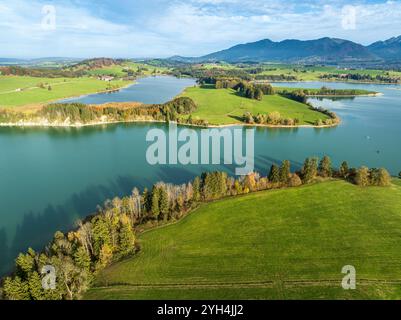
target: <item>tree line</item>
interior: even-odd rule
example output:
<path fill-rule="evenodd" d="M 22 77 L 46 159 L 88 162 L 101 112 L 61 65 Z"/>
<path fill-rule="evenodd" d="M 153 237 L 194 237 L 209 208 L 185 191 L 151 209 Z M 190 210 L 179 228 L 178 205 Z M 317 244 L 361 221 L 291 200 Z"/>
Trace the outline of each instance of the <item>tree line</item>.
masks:
<path fill-rule="evenodd" d="M 204 68 L 201 64 L 200 66 L 196 65 L 186 65 L 184 66 L 176 67 L 169 73 L 172 75 L 178 77 L 190 77 L 198 79 L 201 84 L 205 80 L 209 79 L 224 78 L 238 78 L 244 80 L 249 81 L 253 79 L 253 77 L 245 71 L 240 69 L 227 69 L 215 67 L 213 68 Z"/>
<path fill-rule="evenodd" d="M 370 91 L 357 89 L 334 89 L 323 86 L 319 89 L 300 89 L 280 88 L 276 88 L 277 93 L 284 96 L 294 94 L 292 99 L 301 102 L 305 103 L 308 96 L 356 96 L 358 95 L 374 93 Z"/>
<path fill-rule="evenodd" d="M 273 125 L 292 126 L 296 126 L 300 124 L 300 120 L 297 118 L 283 118 L 279 112 L 275 111 L 265 114 L 260 114 L 254 115 L 250 112 L 246 112 L 242 117 L 242 122 L 249 124 L 258 124 Z M 340 120 L 335 113 L 329 110 L 319 107 L 316 108 L 309 104 L 309 108 L 314 111 L 327 115 L 330 118 L 322 120 L 318 118 L 313 125 L 319 126 L 330 125 L 338 124 Z"/>
<path fill-rule="evenodd" d="M 251 99 L 260 100 L 258 101 L 262 100 L 264 95 L 274 95 L 275 91 L 273 87 L 269 84 L 258 84 L 246 82 L 240 82 L 233 88 L 242 96 Z"/>
<path fill-rule="evenodd" d="M 29 68 L 17 66 L 9 66 L 5 67 L 0 67 L 0 75 L 26 76 L 42 78 L 69 78 L 82 77 L 86 74 L 84 70 L 77 70 L 57 69 L 35 68 Z"/>
<path fill-rule="evenodd" d="M 300 121 L 298 118 L 283 118 L 279 112 L 275 111 L 267 114 L 261 114 L 253 115 L 252 113 L 248 112 L 243 115 L 242 120 L 244 122 L 248 124 L 260 124 L 273 125 L 294 126 L 299 125 Z"/>
<path fill-rule="evenodd" d="M 202 85 L 213 85 L 217 89 L 232 89 L 238 92 L 238 94 L 244 97 L 251 99 L 262 100 L 264 95 L 274 95 L 275 91 L 273 87 L 269 84 L 263 84 L 253 83 L 249 81 L 245 81 L 239 78 L 232 78 L 222 77 L 218 78 L 214 77 L 208 77 L 204 78 L 200 78 L 198 82 Z"/>
<path fill-rule="evenodd" d="M 28 121 L 39 122 L 44 119 L 51 123 L 63 123 L 68 120 L 70 124 L 87 124 L 106 121 L 111 122 L 117 122 L 130 121 L 144 119 L 150 119 L 160 121 L 182 121 L 181 116 L 190 114 L 198 108 L 195 103 L 191 98 L 185 97 L 180 97 L 163 104 L 145 105 L 139 105 L 135 104 L 131 105 L 124 104 L 124 106 L 114 105 L 108 105 L 100 106 L 77 103 L 59 103 L 47 105 L 33 114 L 29 115 L 25 113 L 6 110 L 0 110 L 0 122 L 5 123 L 16 123 L 21 120 Z"/>
<path fill-rule="evenodd" d="M 275 75 L 257 75 L 255 76 L 255 80 L 259 80 L 276 81 L 298 81 L 298 78 L 295 76 L 282 74 L 279 74 Z"/>
<path fill-rule="evenodd" d="M 264 176 L 254 172 L 236 179 L 223 172 L 211 172 L 205 173 L 186 184 L 176 185 L 159 182 L 150 189 L 144 189 L 142 193 L 136 188 L 127 196 L 106 201 L 95 214 L 83 220 L 78 221 L 75 229 L 67 233 L 56 232 L 53 239 L 42 252 L 36 252 L 32 249 L 20 254 L 15 261 L 15 271 L 2 281 L 3 298 L 13 300 L 47 300 L 78 299 L 92 284 L 94 279 L 98 273 L 112 263 L 139 251 L 141 246 L 135 241 L 138 230 L 176 221 L 182 218 L 201 203 L 254 192 L 280 188 L 295 187 L 330 178 L 344 179 L 363 187 L 371 185 L 380 186 L 390 186 L 391 178 L 386 169 L 350 168 L 347 162 L 343 162 L 338 169 L 333 168 L 331 159 L 326 155 L 320 160 L 316 158 L 307 158 L 299 171 L 291 172 L 291 162 L 286 160 L 279 165 L 274 163 Z M 43 266 L 53 265 L 56 270 L 56 290 L 45 290 L 42 286 L 42 276 Z"/>
<path fill-rule="evenodd" d="M 377 82 L 394 83 L 396 84 L 401 82 L 401 78 L 399 77 L 393 77 L 389 75 L 379 75 L 373 76 L 369 74 L 354 74 L 350 73 L 348 74 L 324 74 L 319 77 L 322 79 L 335 79 L 359 81 L 370 82 Z"/>

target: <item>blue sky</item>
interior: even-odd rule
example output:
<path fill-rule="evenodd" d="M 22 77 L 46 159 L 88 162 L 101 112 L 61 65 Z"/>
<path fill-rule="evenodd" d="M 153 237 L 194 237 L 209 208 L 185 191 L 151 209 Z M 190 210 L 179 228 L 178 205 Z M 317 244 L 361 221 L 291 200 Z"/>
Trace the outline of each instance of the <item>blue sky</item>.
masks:
<path fill-rule="evenodd" d="M 109 0 L 98 1 L 77 0 L 0 0 L 0 57 L 28 58 L 57 56 L 68 57 L 87 57 L 104 56 L 128 58 L 143 57 L 165 57 L 175 55 L 198 56 L 229 47 L 233 45 L 267 38 L 277 41 L 287 39 L 313 39 L 327 36 L 347 39 L 365 44 L 401 35 L 401 0 L 395 1 L 362 0 L 356 1 L 330 0 L 308 0 L 304 1 L 288 0 Z M 54 21 L 52 8 L 49 12 L 48 7 L 55 8 Z"/>

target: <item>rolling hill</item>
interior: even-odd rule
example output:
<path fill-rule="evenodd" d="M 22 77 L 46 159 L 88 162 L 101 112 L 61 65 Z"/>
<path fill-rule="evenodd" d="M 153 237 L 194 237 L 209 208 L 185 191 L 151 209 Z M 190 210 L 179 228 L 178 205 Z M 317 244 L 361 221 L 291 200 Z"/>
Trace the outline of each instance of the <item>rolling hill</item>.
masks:
<path fill-rule="evenodd" d="M 369 61 L 377 59 L 366 48 L 361 45 L 346 40 L 326 38 L 308 41 L 292 40 L 287 40 L 280 42 L 274 42 L 268 39 L 246 44 L 238 45 L 227 50 L 225 50 L 202 57 L 202 59 L 209 60 L 224 60 L 229 62 L 240 61 L 288 61 L 320 62 L 353 61 L 360 60 Z"/>
<path fill-rule="evenodd" d="M 399 267 L 401 261 L 401 186 L 393 185 L 387 188 L 373 187 L 363 188 L 341 181 L 330 181 L 296 188 L 261 192 L 205 204 L 186 218 L 175 224 L 146 232 L 140 236 L 141 251 L 136 256 L 112 265 L 98 275 L 94 288 L 87 293 L 85 299 L 324 299 L 347 299 L 376 298 L 399 299 L 401 295 L 401 271 Z M 346 265 L 355 266 L 357 274 L 357 290 L 342 290 L 341 283 L 343 276 L 341 268 Z"/>
<path fill-rule="evenodd" d="M 374 54 L 386 60 L 401 60 L 401 36 L 397 37 L 394 37 L 390 39 L 389 40 L 376 42 L 369 46 L 368 49 Z"/>
<path fill-rule="evenodd" d="M 389 59 L 394 60 L 401 60 L 401 36 L 384 41 L 377 42 L 369 46 L 364 46 L 351 41 L 341 39 L 324 37 L 320 39 L 303 41 L 299 40 L 285 40 L 280 42 L 276 42 L 266 39 L 255 42 L 237 45 L 225 50 L 220 51 L 196 58 L 188 58 L 176 56 L 169 59 L 181 62 L 203 62 L 224 61 L 233 63 L 238 62 L 275 62 L 298 63 L 363 63 L 382 62 Z"/>

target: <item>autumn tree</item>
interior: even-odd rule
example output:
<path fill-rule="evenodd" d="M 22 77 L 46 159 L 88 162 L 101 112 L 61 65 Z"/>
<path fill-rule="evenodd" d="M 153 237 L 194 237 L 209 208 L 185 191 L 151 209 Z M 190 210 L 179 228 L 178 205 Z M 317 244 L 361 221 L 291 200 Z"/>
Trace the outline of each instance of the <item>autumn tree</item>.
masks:
<path fill-rule="evenodd" d="M 122 256 L 125 256 L 133 252 L 135 247 L 135 236 L 130 223 L 129 219 L 126 215 L 122 215 L 120 219 L 119 241 L 119 251 Z"/>
<path fill-rule="evenodd" d="M 387 170 L 383 168 L 379 168 L 381 169 L 371 169 L 370 174 L 370 182 L 372 185 L 379 186 L 389 186 L 391 183 L 391 177 Z"/>
<path fill-rule="evenodd" d="M 302 181 L 300 177 L 296 174 L 294 174 L 296 173 L 292 174 L 290 178 L 289 177 L 288 185 L 291 187 L 297 187 L 302 185 Z"/>
<path fill-rule="evenodd" d="M 360 186 L 365 187 L 365 186 L 369 186 L 370 183 L 369 170 L 367 167 L 364 166 L 356 170 L 355 183 Z"/>
<path fill-rule="evenodd" d="M 193 186 L 193 199 L 195 202 L 199 202 L 201 199 L 201 181 L 199 177 L 197 177 L 194 179 Z"/>

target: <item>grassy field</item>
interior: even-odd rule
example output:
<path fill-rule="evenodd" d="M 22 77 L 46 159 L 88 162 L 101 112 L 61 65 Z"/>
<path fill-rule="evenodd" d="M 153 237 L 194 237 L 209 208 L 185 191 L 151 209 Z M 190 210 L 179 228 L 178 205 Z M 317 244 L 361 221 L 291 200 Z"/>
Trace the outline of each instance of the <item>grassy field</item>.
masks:
<path fill-rule="evenodd" d="M 394 178 L 393 181 L 393 183 L 399 186 L 401 186 L 401 179 L 399 178 Z"/>
<path fill-rule="evenodd" d="M 272 96 L 264 96 L 263 100 L 259 101 L 238 96 L 234 90 L 228 89 L 215 89 L 211 87 L 192 87 L 187 89 L 180 95 L 192 98 L 198 106 L 198 110 L 192 114 L 193 119 L 207 120 L 211 124 L 219 125 L 224 124 L 230 124 L 243 123 L 240 119 L 246 112 L 250 112 L 255 115 L 259 114 L 266 114 L 275 111 L 279 112 L 283 118 L 298 118 L 301 124 L 314 124 L 316 120 L 320 119 L 324 120 L 328 118 L 326 115 L 309 109 L 306 105 L 276 95 Z"/>
<path fill-rule="evenodd" d="M 0 76 L 0 108 L 9 107 L 18 107 L 28 105 L 42 104 L 59 99 L 104 91 L 110 86 L 122 87 L 130 83 L 127 81 L 113 81 L 109 83 L 92 78 L 41 78 L 31 77 L 9 76 Z M 40 88 L 40 84 L 44 84 L 44 88 Z M 50 85 L 52 90 L 47 90 Z"/>
<path fill-rule="evenodd" d="M 166 72 L 170 69 L 162 67 L 156 67 L 141 63 L 133 62 L 126 62 L 121 65 L 115 65 L 86 71 L 86 74 L 92 76 L 107 75 L 111 75 L 119 77 L 126 77 L 128 73 L 123 70 L 130 70 L 141 73 L 143 75 L 161 74 Z"/>
<path fill-rule="evenodd" d="M 361 188 L 342 181 L 331 181 L 292 189 L 269 191 L 224 200 L 204 205 L 189 216 L 176 224 L 144 233 L 140 238 L 142 250 L 137 256 L 115 264 L 101 273 L 96 280 L 96 286 L 87 293 L 86 299 L 284 299 L 307 298 L 311 299 L 328 298 L 342 299 L 377 298 L 400 299 L 401 295 L 401 186 Z M 345 265 L 354 265 L 357 271 L 357 289 L 350 291 L 341 290 L 341 281 L 344 275 L 340 272 Z"/>
<path fill-rule="evenodd" d="M 327 66 L 309 66 L 285 64 L 266 64 L 257 65 L 263 69 L 263 71 L 257 75 L 279 75 L 292 76 L 296 77 L 298 81 L 321 81 L 320 76 L 327 74 L 353 74 L 370 75 L 374 77 L 378 75 L 382 76 L 401 77 L 401 72 L 383 70 L 357 69 L 353 70 Z M 227 70 L 237 69 L 239 67 L 225 63 L 219 64 L 206 64 L 202 65 L 203 68 L 208 70 L 213 68 L 217 68 Z"/>
<path fill-rule="evenodd" d="M 380 75 L 386 75 L 387 71 L 377 70 L 348 70 L 340 69 L 333 67 L 322 67 L 314 66 L 308 67 L 292 65 L 269 65 L 265 67 L 265 70 L 259 75 L 278 75 L 283 74 L 287 76 L 295 76 L 297 80 L 304 81 L 321 81 L 320 76 L 327 74 L 364 74 L 373 76 Z M 400 76 L 401 73 L 395 72 L 391 72 L 390 75 L 395 76 Z"/>

